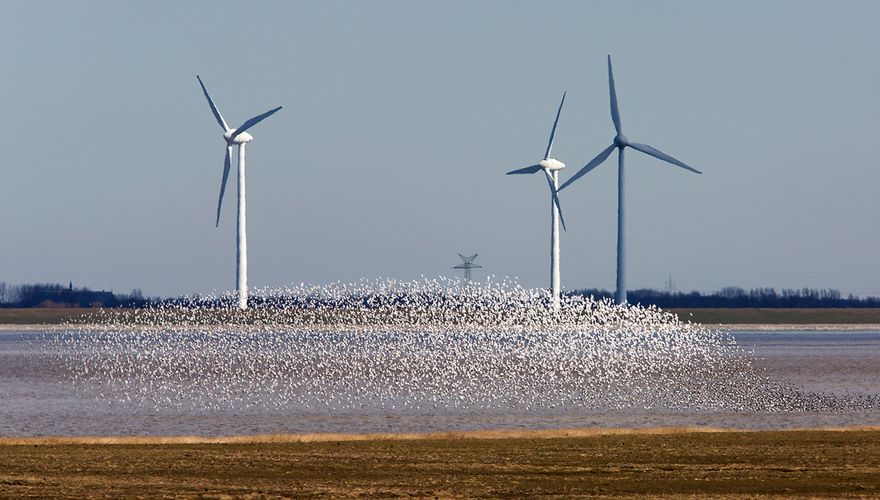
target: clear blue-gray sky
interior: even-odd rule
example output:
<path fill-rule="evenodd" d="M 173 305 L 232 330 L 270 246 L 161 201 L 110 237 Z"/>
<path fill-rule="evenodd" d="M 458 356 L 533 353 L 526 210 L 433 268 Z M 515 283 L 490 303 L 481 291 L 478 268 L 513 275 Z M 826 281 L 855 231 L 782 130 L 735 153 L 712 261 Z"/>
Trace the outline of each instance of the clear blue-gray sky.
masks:
<path fill-rule="evenodd" d="M 225 143 L 194 78 L 200 74 L 231 127 L 280 103 L 286 108 L 251 130 L 255 138 L 248 150 L 248 227 L 251 285 L 267 286 L 384 276 L 404 279 L 451 274 L 459 253 L 477 253 L 486 273 L 516 277 L 526 286 L 546 286 L 549 279 L 549 195 L 540 176 L 504 177 L 505 172 L 541 159 L 561 91 L 569 90 L 553 154 L 568 165 L 563 181 L 612 141 L 605 56 L 612 54 L 624 128 L 631 140 L 651 144 L 704 171 L 701 177 L 634 152 L 627 155 L 630 288 L 662 287 L 670 274 L 680 289 L 712 290 L 726 285 L 837 288 L 845 293 L 880 294 L 880 200 L 876 138 L 880 125 L 880 1 L 695 1 L 653 2 L 169 2 L 4 2 L 0 26 L 4 63 L 0 78 L 0 137 L 4 137 L 0 187 L 0 282 L 62 282 L 124 292 L 136 287 L 153 296 L 233 289 L 235 266 L 235 183 L 230 184 L 219 230 L 213 224 Z M 569 230 L 562 235 L 563 286 L 614 288 L 616 171 L 613 159 L 561 193 Z"/>

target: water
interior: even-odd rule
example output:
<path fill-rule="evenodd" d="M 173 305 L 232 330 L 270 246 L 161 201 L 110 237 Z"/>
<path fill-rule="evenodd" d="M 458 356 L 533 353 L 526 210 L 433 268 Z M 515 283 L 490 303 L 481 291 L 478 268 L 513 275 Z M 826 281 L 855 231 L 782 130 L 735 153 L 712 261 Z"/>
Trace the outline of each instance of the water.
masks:
<path fill-rule="evenodd" d="M 323 432 L 414 432 L 501 428 L 627 427 L 692 425 L 745 428 L 778 428 L 878 424 L 880 339 L 874 332 L 804 333 L 728 333 L 685 322 L 658 309 L 616 305 L 579 296 L 566 296 L 555 309 L 545 290 L 524 288 L 512 282 L 469 284 L 445 280 L 406 282 L 378 280 L 255 291 L 253 307 L 245 311 L 236 309 L 234 297 L 197 297 L 180 303 L 130 311 L 103 311 L 54 332 L 8 332 L 0 340 L 0 435 L 222 435 Z"/>
<path fill-rule="evenodd" d="M 741 346 L 754 346 L 755 366 L 765 367 L 771 372 L 792 381 L 799 387 L 806 391 L 837 394 L 875 394 L 880 392 L 880 332 L 864 331 L 830 332 L 812 331 L 806 332 L 791 331 L 778 333 L 756 332 L 738 332 L 734 334 Z"/>
<path fill-rule="evenodd" d="M 319 432 L 416 432 L 498 428 L 644 427 L 692 425 L 757 429 L 829 426 L 880 425 L 880 411 L 875 407 L 832 407 L 814 410 L 777 411 L 755 410 L 641 408 L 631 404 L 616 408 L 583 406 L 515 408 L 496 405 L 426 408 L 356 405 L 338 407 L 266 404 L 257 401 L 211 406 L 196 404 L 163 404 L 154 400 L 135 400 L 136 391 L 126 394 L 101 380 L 74 378 L 64 351 L 69 344 L 59 342 L 62 332 L 0 332 L 0 436 L 148 435 L 228 435 Z M 733 334 L 737 344 L 745 349 L 733 355 L 750 360 L 754 369 L 775 381 L 787 382 L 799 392 L 838 396 L 877 396 L 880 391 L 880 332 L 737 332 Z M 198 391 L 211 391 L 192 379 Z"/>

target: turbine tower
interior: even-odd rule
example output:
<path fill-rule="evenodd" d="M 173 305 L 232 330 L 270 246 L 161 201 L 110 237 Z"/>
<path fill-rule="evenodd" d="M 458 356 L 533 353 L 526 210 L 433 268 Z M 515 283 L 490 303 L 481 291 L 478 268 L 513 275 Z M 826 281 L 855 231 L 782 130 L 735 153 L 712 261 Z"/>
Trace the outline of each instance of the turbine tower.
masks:
<path fill-rule="evenodd" d="M 253 136 L 246 131 L 264 119 L 280 110 L 282 106 L 278 107 L 249 119 L 236 129 L 229 128 L 210 96 L 198 74 L 197 79 L 213 113 L 218 123 L 223 130 L 223 137 L 226 142 L 225 159 L 217 208 L 216 220 L 215 224 L 218 228 L 222 203 L 227 181 L 231 166 L 232 151 L 234 146 L 238 146 L 237 193 L 238 197 L 237 218 L 237 257 L 236 282 L 238 305 L 239 309 L 246 309 L 248 296 L 247 281 L 246 206 L 245 161 L 245 147 L 247 143 L 253 140 Z"/>
<path fill-rule="evenodd" d="M 616 132 L 613 143 L 577 172 L 558 189 L 563 190 L 569 185 L 604 162 L 616 147 L 618 151 L 618 219 L 617 256 L 617 269 L 615 303 L 622 304 L 626 302 L 626 270 L 625 225 L 625 203 L 624 188 L 625 184 L 624 149 L 629 147 L 646 154 L 698 174 L 703 173 L 648 145 L 632 142 L 623 134 L 613 76 L 611 58 L 609 54 L 608 59 L 608 72 L 610 95 L 611 116 Z"/>
<path fill-rule="evenodd" d="M 561 290 L 560 270 L 559 227 L 560 220 L 564 230 L 565 225 L 558 194 L 558 174 L 566 165 L 550 156 L 561 111 L 565 100 L 566 92 L 564 92 L 555 118 L 544 157 L 539 163 L 508 172 L 507 175 L 524 174 L 533 174 L 542 170 L 547 178 L 551 195 L 551 256 L 550 260 L 551 288 L 551 303 L 554 308 L 558 308 Z"/>
<path fill-rule="evenodd" d="M 459 253 L 459 257 L 462 259 L 463 263 L 453 267 L 453 269 L 462 269 L 464 276 L 464 281 L 468 284 L 471 280 L 471 270 L 481 268 L 483 267 L 474 263 L 474 261 L 479 254 L 475 254 L 471 256 L 465 256 Z"/>

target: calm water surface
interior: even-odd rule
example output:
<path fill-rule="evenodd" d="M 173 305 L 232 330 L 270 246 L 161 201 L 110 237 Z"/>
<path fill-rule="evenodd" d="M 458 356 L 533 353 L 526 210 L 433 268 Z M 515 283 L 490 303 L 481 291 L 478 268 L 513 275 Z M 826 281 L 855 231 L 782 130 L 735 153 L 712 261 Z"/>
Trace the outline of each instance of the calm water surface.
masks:
<path fill-rule="evenodd" d="M 678 412 L 632 409 L 613 411 L 564 410 L 529 412 L 513 410 L 482 412 L 467 411 L 409 414 L 405 412 L 355 411 L 292 412 L 261 409 L 207 410 L 166 410 L 124 403 L 76 388 L 67 373 L 44 348 L 45 341 L 55 333 L 3 332 L 0 336 L 0 436 L 151 435 L 225 435 L 320 432 L 415 432 L 499 428 L 638 427 L 693 425 L 757 429 L 857 425 L 880 425 L 880 412 L 875 410 L 816 413 L 720 412 Z M 755 366 L 766 368 L 772 377 L 787 380 L 806 391 L 845 395 L 880 395 L 880 332 L 796 332 L 735 332 L 734 337 L 753 359 Z"/>

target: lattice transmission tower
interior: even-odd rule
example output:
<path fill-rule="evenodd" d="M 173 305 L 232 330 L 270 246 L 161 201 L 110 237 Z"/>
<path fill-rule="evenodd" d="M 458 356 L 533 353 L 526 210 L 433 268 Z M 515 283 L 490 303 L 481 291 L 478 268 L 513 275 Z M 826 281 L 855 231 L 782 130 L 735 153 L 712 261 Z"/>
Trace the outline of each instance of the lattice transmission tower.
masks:
<path fill-rule="evenodd" d="M 478 255 L 479 254 L 475 254 L 471 256 L 466 256 L 459 253 L 458 255 L 462 259 L 463 263 L 453 267 L 453 269 L 462 269 L 464 277 L 465 282 L 471 282 L 471 269 L 477 269 L 482 268 L 482 266 L 473 263 Z"/>

